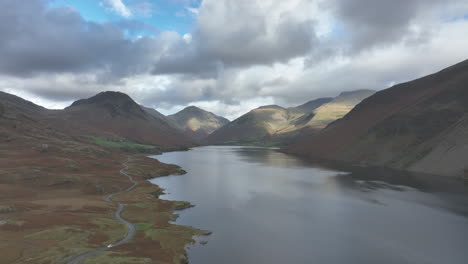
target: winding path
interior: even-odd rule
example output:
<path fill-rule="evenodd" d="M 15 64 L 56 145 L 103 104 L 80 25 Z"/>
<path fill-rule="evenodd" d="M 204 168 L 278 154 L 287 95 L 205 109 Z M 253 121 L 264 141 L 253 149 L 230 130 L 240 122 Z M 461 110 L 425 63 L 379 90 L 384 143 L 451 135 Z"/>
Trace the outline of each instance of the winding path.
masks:
<path fill-rule="evenodd" d="M 124 171 L 128 169 L 127 163 L 125 163 L 124 168 L 120 170 L 120 174 L 124 175 L 129 178 L 129 181 L 134 184 L 125 190 L 112 194 L 111 194 L 104 198 L 105 201 L 117 205 L 117 209 L 114 214 L 114 218 L 118 221 L 126 225 L 128 230 L 126 236 L 122 239 L 116 243 L 87 252 L 75 257 L 66 263 L 69 264 L 79 264 L 88 257 L 95 256 L 109 249 L 110 248 L 118 246 L 123 244 L 129 241 L 134 237 L 136 230 L 135 225 L 127 221 L 121 217 L 121 213 L 124 207 L 124 205 L 120 203 L 112 201 L 112 198 L 117 195 L 128 192 L 134 189 L 139 183 Z"/>

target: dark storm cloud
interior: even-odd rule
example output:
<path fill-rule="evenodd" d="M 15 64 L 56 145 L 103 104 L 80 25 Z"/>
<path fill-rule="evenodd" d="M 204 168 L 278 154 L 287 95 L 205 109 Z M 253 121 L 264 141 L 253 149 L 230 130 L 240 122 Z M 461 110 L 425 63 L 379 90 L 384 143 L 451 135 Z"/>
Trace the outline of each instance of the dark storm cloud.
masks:
<path fill-rule="evenodd" d="M 72 72 L 85 72 L 95 69 L 106 70 L 109 74 L 121 77 L 126 75 L 138 73 L 146 70 L 152 61 L 151 54 L 155 53 L 160 45 L 159 40 L 144 38 L 134 41 L 126 39 L 123 29 L 132 30 L 154 30 L 137 23 L 126 22 L 122 25 L 107 23 L 100 24 L 86 21 L 74 10 L 66 7 L 56 8 L 47 8 L 45 1 L 35 0 L 1 0 L 0 6 L 0 73 L 17 76 L 29 76 L 40 73 L 49 72 L 55 73 Z M 110 75 L 104 78 L 110 78 Z"/>

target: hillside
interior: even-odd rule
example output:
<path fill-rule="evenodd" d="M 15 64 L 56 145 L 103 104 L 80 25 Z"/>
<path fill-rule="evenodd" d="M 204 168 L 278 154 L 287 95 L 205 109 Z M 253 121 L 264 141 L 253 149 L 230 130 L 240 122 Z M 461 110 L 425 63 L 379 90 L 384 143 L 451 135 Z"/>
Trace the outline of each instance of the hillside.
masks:
<path fill-rule="evenodd" d="M 0 108 L 0 115 L 8 111 L 9 113 L 20 112 L 26 113 L 33 114 L 33 115 L 40 114 L 46 111 L 46 109 L 31 102 L 23 99 L 17 96 L 3 92 L 0 91 L 0 105 L 2 105 Z"/>
<path fill-rule="evenodd" d="M 206 140 L 208 144 L 246 144 L 258 142 L 262 142 L 268 140 L 271 135 L 275 134 L 279 130 L 285 127 L 288 123 L 289 116 L 287 110 L 278 106 L 265 106 L 253 110 L 228 124 L 208 136 Z"/>
<path fill-rule="evenodd" d="M 196 140 L 201 140 L 205 138 L 212 133 L 225 125 L 230 122 L 226 118 L 218 116 L 212 113 L 199 108 L 194 106 L 190 106 L 173 115 L 168 116 L 167 119 L 187 135 L 192 138 Z"/>
<path fill-rule="evenodd" d="M 148 258 L 160 260 L 164 263 L 171 263 L 185 254 L 184 246 L 191 241 L 193 236 L 200 233 L 192 228 L 177 226 L 168 222 L 176 216 L 172 211 L 182 208 L 185 203 L 179 202 L 161 201 L 155 194 L 160 193 L 161 189 L 147 181 L 148 178 L 183 173 L 178 166 L 161 163 L 153 159 L 120 151 L 114 148 L 107 148 L 93 143 L 75 132 L 71 134 L 65 133 L 69 124 L 66 119 L 50 120 L 65 111 L 48 110 L 16 96 L 0 92 L 0 234 L 2 238 L 0 263 L 66 263 L 72 258 L 89 250 L 114 243 L 124 237 L 128 230 L 113 217 L 117 206 L 102 199 L 108 195 L 125 190 L 132 184 L 128 178 L 119 173 L 123 168 L 139 184 L 125 195 L 113 198 L 125 205 L 123 212 L 125 219 L 132 223 L 143 223 L 153 232 L 165 232 L 168 236 L 149 238 L 141 232 L 126 244 L 137 253 L 144 263 Z M 111 113 L 136 118 L 142 117 L 137 109 L 130 105 L 128 109 L 122 112 L 111 105 Z M 115 260 L 133 264 L 136 258 L 119 255 Z M 80 101 L 82 108 L 88 102 Z M 155 250 L 154 243 L 162 246 Z M 104 114 L 99 111 L 95 114 Z"/>
<path fill-rule="evenodd" d="M 87 99 L 78 100 L 64 110 L 54 111 L 48 115 L 49 121 L 58 128 L 76 136 L 95 136 L 115 140 L 133 141 L 132 142 L 157 146 L 163 149 L 173 149 L 193 146 L 192 140 L 185 136 L 170 125 L 164 120 L 147 112 L 135 102 L 127 95 L 118 92 L 104 92 Z"/>
<path fill-rule="evenodd" d="M 40 148 L 41 145 L 51 141 L 70 140 L 72 137 L 67 136 L 52 128 L 42 121 L 45 117 L 49 110 L 18 97 L 4 92 L 0 92 L 0 138 L 3 150 L 7 150 L 12 147 L 17 148 L 27 147 L 30 148 Z"/>
<path fill-rule="evenodd" d="M 362 90 L 343 93 L 334 98 L 320 98 L 296 107 L 284 108 L 276 105 L 268 106 L 264 106 L 253 110 L 237 119 L 210 135 L 206 140 L 208 144 L 231 144 L 254 145 L 267 145 L 267 146 L 288 144 L 307 134 L 316 133 L 332 122 L 342 117 L 363 99 L 373 94 L 375 91 Z"/>
<path fill-rule="evenodd" d="M 468 138 L 466 133 L 468 126 L 468 60 L 437 73 L 381 91 L 363 101 L 342 119 L 336 122 L 320 133 L 285 149 L 286 152 L 300 155 L 313 159 L 321 159 L 334 160 L 364 164 L 384 166 L 421 172 L 454 176 L 463 176 L 468 165 Z"/>
<path fill-rule="evenodd" d="M 329 102 L 324 104 L 312 111 L 313 116 L 311 116 L 311 119 L 303 126 L 318 130 L 325 128 L 330 123 L 343 117 L 348 113 L 358 104 L 364 99 L 374 94 L 376 92 L 372 90 L 356 90 L 358 91 L 344 92 Z"/>
<path fill-rule="evenodd" d="M 144 110 L 145 112 L 154 117 L 158 119 L 162 120 L 166 122 L 169 122 L 169 119 L 164 115 L 153 108 L 142 106 L 144 105 L 140 105 L 140 108 Z"/>
<path fill-rule="evenodd" d="M 294 107 L 288 108 L 289 111 L 292 111 L 302 113 L 310 113 L 321 106 L 330 102 L 335 99 L 333 98 L 318 98 L 320 99 L 313 100 L 306 103 L 305 104 Z"/>

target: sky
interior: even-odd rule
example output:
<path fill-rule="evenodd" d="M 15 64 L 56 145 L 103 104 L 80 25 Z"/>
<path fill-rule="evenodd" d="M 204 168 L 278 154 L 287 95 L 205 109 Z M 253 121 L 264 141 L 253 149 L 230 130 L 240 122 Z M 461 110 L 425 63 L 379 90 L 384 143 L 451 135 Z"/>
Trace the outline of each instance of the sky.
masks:
<path fill-rule="evenodd" d="M 190 105 L 195 105 L 233 120 L 255 107 L 273 104 L 292 107 L 320 97 L 335 96 L 344 91 L 363 89 L 379 90 L 435 72 L 468 58 L 468 0 L 287 0 L 0 0 L 0 90 L 17 95 L 38 104 L 55 109 L 64 108 L 77 99 L 87 98 L 103 91 L 120 91 L 128 94 L 139 103 L 156 109 L 165 114 L 171 114 Z"/>

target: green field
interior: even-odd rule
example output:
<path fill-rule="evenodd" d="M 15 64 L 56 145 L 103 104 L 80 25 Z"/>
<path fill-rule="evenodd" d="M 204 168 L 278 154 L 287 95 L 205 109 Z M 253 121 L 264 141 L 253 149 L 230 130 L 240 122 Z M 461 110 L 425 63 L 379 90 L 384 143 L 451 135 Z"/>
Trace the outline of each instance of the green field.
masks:
<path fill-rule="evenodd" d="M 150 153 L 159 153 L 161 152 L 161 148 L 157 146 L 141 144 L 136 143 L 129 141 L 114 141 L 106 140 L 106 139 L 94 136 L 88 136 L 88 138 L 94 142 L 96 144 L 107 147 L 113 148 L 117 148 L 123 151 L 129 152 Z"/>

